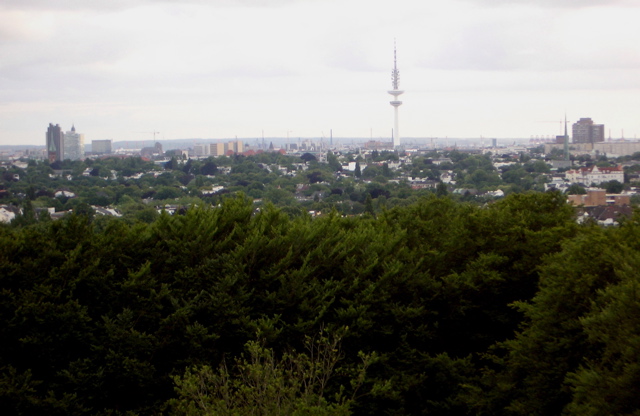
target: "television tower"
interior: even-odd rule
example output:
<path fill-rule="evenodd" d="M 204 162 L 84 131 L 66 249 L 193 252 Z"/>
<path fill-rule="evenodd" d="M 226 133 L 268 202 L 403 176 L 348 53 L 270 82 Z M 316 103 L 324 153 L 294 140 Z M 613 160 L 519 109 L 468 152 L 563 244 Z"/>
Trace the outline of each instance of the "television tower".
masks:
<path fill-rule="evenodd" d="M 389 103 L 394 107 L 394 128 L 392 133 L 393 139 L 393 144 L 394 148 L 398 148 L 400 145 L 399 123 L 398 118 L 398 108 L 403 102 L 398 100 L 398 96 L 402 94 L 404 91 L 398 89 L 399 87 L 399 71 L 397 68 L 396 54 L 396 50 L 395 39 L 394 41 L 394 66 L 392 72 L 392 85 L 393 89 L 387 92 L 395 98 Z"/>

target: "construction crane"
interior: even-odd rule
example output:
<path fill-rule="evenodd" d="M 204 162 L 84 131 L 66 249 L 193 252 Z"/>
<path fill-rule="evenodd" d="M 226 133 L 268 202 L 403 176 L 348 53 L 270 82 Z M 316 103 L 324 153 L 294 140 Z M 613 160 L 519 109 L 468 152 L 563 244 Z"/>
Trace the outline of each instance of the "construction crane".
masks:
<path fill-rule="evenodd" d="M 155 131 L 147 131 L 139 132 L 135 132 L 133 133 L 142 134 L 153 134 L 153 139 L 155 143 L 156 139 L 156 134 L 160 134 L 160 132 L 153 130 Z"/>
<path fill-rule="evenodd" d="M 535 122 L 542 123 L 559 123 L 559 132 L 561 136 L 563 133 L 563 124 L 566 122 L 563 120 L 559 120 L 561 121 L 537 121 Z"/>

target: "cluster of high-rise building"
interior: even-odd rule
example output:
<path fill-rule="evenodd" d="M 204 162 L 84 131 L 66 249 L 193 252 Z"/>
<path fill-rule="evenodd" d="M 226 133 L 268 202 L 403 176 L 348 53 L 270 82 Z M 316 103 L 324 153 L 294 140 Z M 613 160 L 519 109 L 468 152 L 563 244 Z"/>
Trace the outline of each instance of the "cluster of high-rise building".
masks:
<path fill-rule="evenodd" d="M 85 158 L 85 135 L 77 132 L 73 124 L 71 130 L 64 132 L 59 124 L 54 125 L 50 123 L 46 133 L 46 156 L 51 163 L 57 161 L 68 160 L 80 160 Z M 97 155 L 112 154 L 112 140 L 108 140 L 93 140 L 91 143 L 92 149 L 92 153 Z"/>
<path fill-rule="evenodd" d="M 85 153 L 84 146 L 84 135 L 76 132 L 75 126 L 72 126 L 71 131 L 63 132 L 59 124 L 54 125 L 50 123 L 46 133 L 46 142 L 47 156 L 50 162 L 61 161 L 66 159 L 77 160 L 84 158 Z"/>

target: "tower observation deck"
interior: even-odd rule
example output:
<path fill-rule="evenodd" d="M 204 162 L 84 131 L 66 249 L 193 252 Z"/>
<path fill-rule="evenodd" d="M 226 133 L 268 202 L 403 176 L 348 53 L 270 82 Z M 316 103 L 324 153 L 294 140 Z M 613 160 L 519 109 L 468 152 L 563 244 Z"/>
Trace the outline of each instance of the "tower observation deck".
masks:
<path fill-rule="evenodd" d="M 399 90 L 399 71 L 397 68 L 397 59 L 395 43 L 394 41 L 394 66 L 392 72 L 392 88 L 394 89 L 388 91 L 389 94 L 393 96 L 393 100 L 389 102 L 394 108 L 394 117 L 393 140 L 393 144 L 394 148 L 400 147 L 399 121 L 398 118 L 398 107 L 402 105 L 402 101 L 398 100 L 399 94 L 400 96 L 405 91 Z"/>

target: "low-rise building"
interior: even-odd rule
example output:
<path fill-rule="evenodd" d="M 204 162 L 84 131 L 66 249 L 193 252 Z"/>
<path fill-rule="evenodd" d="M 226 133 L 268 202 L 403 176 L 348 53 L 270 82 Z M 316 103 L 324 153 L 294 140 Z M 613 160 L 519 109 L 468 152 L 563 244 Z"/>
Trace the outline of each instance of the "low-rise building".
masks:
<path fill-rule="evenodd" d="M 572 183 L 581 183 L 587 185 L 593 184 L 598 185 L 604 182 L 615 180 L 621 183 L 624 183 L 624 173 L 621 166 L 613 167 L 597 167 L 595 165 L 589 168 L 584 167 L 574 170 L 570 170 L 566 172 L 566 179 Z"/>
<path fill-rule="evenodd" d="M 626 206 L 630 205 L 630 195 L 626 194 L 606 194 L 606 190 L 594 188 L 588 189 L 586 194 L 569 195 L 567 199 L 568 202 L 576 206 L 586 206 L 584 207 L 613 205 L 618 206 Z"/>

